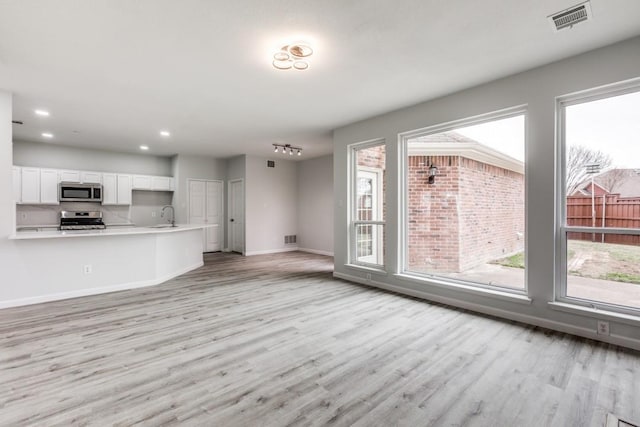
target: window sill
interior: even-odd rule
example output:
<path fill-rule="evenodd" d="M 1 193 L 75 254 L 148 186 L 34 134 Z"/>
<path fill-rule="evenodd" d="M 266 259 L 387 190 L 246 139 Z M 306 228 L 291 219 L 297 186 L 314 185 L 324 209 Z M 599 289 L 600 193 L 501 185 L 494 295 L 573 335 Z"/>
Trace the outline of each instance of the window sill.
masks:
<path fill-rule="evenodd" d="M 387 271 L 383 269 L 357 264 L 345 264 L 345 267 L 369 273 L 381 275 L 386 276 L 388 275 Z"/>
<path fill-rule="evenodd" d="M 529 305 L 532 303 L 532 299 L 528 296 L 524 294 L 514 293 L 510 292 L 484 288 L 444 281 L 433 280 L 407 274 L 397 274 L 393 275 L 399 279 L 414 283 L 427 284 L 431 286 L 450 290 L 454 290 L 476 295 L 494 298 L 506 301 Z"/>
<path fill-rule="evenodd" d="M 634 326 L 640 326 L 640 316 L 631 315 L 622 313 L 590 307 L 581 306 L 581 305 L 563 302 L 556 302 L 548 302 L 549 308 L 558 311 L 586 316 L 588 316 L 599 319 L 607 320 L 619 323 L 622 323 Z"/>

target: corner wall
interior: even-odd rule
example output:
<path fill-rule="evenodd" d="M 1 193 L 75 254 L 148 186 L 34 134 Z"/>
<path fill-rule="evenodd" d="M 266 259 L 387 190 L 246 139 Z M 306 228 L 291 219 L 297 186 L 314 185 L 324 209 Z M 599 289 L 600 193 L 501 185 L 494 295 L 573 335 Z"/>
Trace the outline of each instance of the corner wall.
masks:
<path fill-rule="evenodd" d="M 335 272 L 336 276 L 502 317 L 640 349 L 640 323 L 610 319 L 611 336 L 596 335 L 597 314 L 568 311 L 549 305 L 554 299 L 556 231 L 555 196 L 556 192 L 555 175 L 555 115 L 556 97 L 626 80 L 640 77 L 640 36 L 632 39 L 437 99 L 339 128 L 334 131 L 334 206 Z M 527 105 L 526 141 L 526 231 L 527 261 L 526 280 L 530 302 L 501 298 L 426 281 L 411 280 L 396 275 L 403 269 L 398 255 L 401 229 L 398 190 L 400 182 L 398 139 L 400 133 L 522 105 Z M 386 248 L 386 272 L 380 274 L 348 266 L 348 145 L 373 139 L 384 138 L 387 144 L 388 210 L 385 238 Z"/>
<path fill-rule="evenodd" d="M 297 191 L 298 247 L 304 251 L 326 255 L 333 255 L 333 155 L 321 157 L 303 161 L 297 163 L 297 172 L 298 186 Z"/>

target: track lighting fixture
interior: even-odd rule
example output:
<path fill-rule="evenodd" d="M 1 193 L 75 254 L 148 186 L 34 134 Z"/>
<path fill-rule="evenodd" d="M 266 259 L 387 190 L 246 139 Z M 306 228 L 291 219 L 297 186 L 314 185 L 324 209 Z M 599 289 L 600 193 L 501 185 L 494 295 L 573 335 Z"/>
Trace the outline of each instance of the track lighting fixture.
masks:
<path fill-rule="evenodd" d="M 293 146 L 289 144 L 274 144 L 276 143 L 272 144 L 274 147 L 274 152 L 278 153 L 281 148 L 283 154 L 287 154 L 287 153 L 291 156 L 293 156 L 294 152 L 294 150 L 297 151 L 297 155 L 300 156 L 302 155 L 302 148 Z"/>

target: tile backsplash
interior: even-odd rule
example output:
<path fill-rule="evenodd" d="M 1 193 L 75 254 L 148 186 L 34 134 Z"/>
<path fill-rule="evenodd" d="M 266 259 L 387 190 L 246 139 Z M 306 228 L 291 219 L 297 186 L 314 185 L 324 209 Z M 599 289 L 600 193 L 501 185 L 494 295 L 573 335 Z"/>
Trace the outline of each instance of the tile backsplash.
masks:
<path fill-rule="evenodd" d="M 103 219 L 106 224 L 116 224 L 133 223 L 139 226 L 146 226 L 166 222 L 172 218 L 160 217 L 162 207 L 172 203 L 172 192 L 134 191 L 131 206 L 114 206 L 110 205 L 104 206 L 98 203 L 78 202 L 62 202 L 58 205 L 16 205 L 16 222 L 18 226 L 26 226 L 41 225 L 46 226 L 59 224 L 60 211 L 103 211 Z"/>

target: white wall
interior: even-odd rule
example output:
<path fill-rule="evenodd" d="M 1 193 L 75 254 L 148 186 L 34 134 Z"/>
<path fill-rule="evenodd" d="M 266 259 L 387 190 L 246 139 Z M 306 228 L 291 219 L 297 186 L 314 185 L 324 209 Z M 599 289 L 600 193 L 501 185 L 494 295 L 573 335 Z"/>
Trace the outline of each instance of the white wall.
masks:
<path fill-rule="evenodd" d="M 297 179 L 295 162 L 287 160 L 275 159 L 275 168 L 267 168 L 267 158 L 252 156 L 246 156 L 246 168 L 245 191 L 246 197 L 245 222 L 246 226 L 245 249 L 246 255 L 276 252 L 295 249 L 297 245 L 284 245 L 284 235 L 296 235 L 297 227 Z"/>
<path fill-rule="evenodd" d="M 333 255 L 333 156 L 330 155 L 303 161 L 297 163 L 297 173 L 298 189 L 297 193 L 298 241 L 298 246 L 301 250 L 328 255 Z"/>
<path fill-rule="evenodd" d="M 15 141 L 13 148 L 13 164 L 21 166 L 43 167 L 47 168 L 95 171 L 167 176 L 171 176 L 171 159 L 167 157 L 148 154 L 123 153 L 64 146 L 55 144 Z"/>
<path fill-rule="evenodd" d="M 551 328 L 640 348 L 640 327 L 611 320 L 611 337 L 595 336 L 597 315 L 578 314 L 551 309 L 547 303 L 554 300 L 555 196 L 555 97 L 633 78 L 640 77 L 640 37 L 623 42 L 431 101 L 342 127 L 334 132 L 334 209 L 335 267 L 336 275 L 451 304 Z M 479 295 L 433 284 L 404 279 L 393 274 L 402 270 L 399 264 L 399 210 L 397 192 L 399 175 L 397 142 L 399 133 L 502 109 L 527 104 L 526 190 L 527 208 L 527 284 L 532 303 L 526 304 Z M 348 266 L 347 251 L 347 160 L 348 144 L 384 137 L 387 143 L 387 172 L 388 182 L 386 238 L 386 261 L 388 274 L 378 274 Z M 371 280 L 367 281 L 367 274 L 371 274 Z"/>

